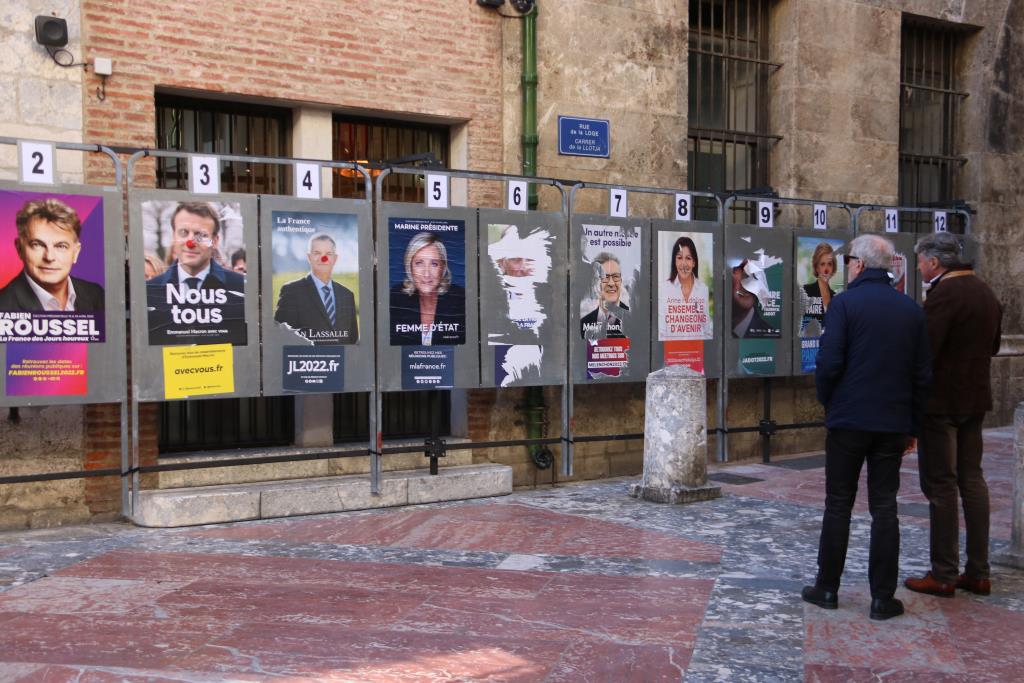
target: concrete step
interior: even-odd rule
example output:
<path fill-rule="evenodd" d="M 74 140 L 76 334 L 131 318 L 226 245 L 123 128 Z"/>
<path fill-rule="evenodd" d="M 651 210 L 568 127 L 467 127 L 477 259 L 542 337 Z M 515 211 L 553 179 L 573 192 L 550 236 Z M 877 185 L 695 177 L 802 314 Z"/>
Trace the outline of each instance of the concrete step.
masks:
<path fill-rule="evenodd" d="M 157 474 L 157 489 L 167 489 L 252 483 L 281 480 L 329 477 L 356 474 L 368 474 L 370 470 L 369 456 L 363 456 L 235 466 L 165 471 Z M 255 457 L 263 455 L 299 455 L 324 452 L 324 448 L 278 448 L 271 451 L 263 451 L 252 449 L 198 455 L 162 456 L 159 461 L 160 465 L 184 463 L 194 464 L 248 456 Z M 429 460 L 420 452 L 387 455 L 380 459 L 382 472 L 427 468 Z M 464 438 L 450 437 L 446 439 L 449 447 L 444 458 L 439 459 L 440 468 L 471 465 L 473 461 L 472 449 L 457 449 L 458 443 L 468 441 Z M 395 441 L 387 441 L 387 447 L 398 446 L 422 445 L 422 441 Z M 338 450 L 365 448 L 365 443 L 337 445 Z"/>
<path fill-rule="evenodd" d="M 428 470 L 401 471 L 382 474 L 380 495 L 371 495 L 369 475 L 355 475 L 188 488 L 147 490 L 139 492 L 137 509 L 131 519 L 136 525 L 150 527 L 176 527 L 388 507 L 505 495 L 513 492 L 512 468 L 505 465 L 485 464 L 441 468 L 438 475 L 430 475 Z"/>

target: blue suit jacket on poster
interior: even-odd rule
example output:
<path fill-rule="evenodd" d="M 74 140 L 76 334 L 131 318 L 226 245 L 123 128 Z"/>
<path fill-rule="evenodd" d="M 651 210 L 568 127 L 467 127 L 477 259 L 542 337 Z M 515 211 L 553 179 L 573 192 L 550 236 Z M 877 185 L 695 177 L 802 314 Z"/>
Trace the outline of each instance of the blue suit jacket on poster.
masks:
<path fill-rule="evenodd" d="M 815 375 L 818 399 L 826 408 L 826 427 L 833 428 L 917 435 L 923 416 L 931 380 L 931 358 L 923 311 L 913 299 L 893 289 L 885 269 L 865 269 L 844 291 L 833 298 L 825 316 L 825 329 L 817 356 Z"/>
<path fill-rule="evenodd" d="M 247 345 L 244 304 L 245 300 L 245 277 L 211 261 L 210 270 L 200 289 L 209 295 L 216 290 L 223 290 L 226 298 L 225 303 L 178 304 L 179 308 L 193 308 L 199 316 L 208 320 L 213 309 L 219 309 L 221 319 L 220 323 L 206 322 L 175 323 L 172 313 L 173 303 L 167 303 L 166 284 L 178 286 L 178 263 L 174 263 L 164 273 L 147 281 L 147 298 L 149 341 L 150 345 L 180 345 L 198 343 L 230 343 L 234 345 Z M 174 333 L 188 330 L 184 335 Z"/>

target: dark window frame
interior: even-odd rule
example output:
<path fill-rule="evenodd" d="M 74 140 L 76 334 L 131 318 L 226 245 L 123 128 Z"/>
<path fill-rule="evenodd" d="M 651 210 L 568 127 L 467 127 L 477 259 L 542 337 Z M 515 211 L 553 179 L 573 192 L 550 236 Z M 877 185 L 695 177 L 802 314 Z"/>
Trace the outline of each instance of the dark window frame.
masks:
<path fill-rule="evenodd" d="M 258 156 L 287 156 L 292 112 L 281 108 L 157 93 L 155 97 L 157 148 L 220 154 L 238 154 Z M 290 396 L 174 401 L 162 402 L 158 411 L 158 451 L 160 455 L 176 453 L 294 445 L 294 398 Z M 269 194 L 290 194 L 290 167 L 280 165 L 227 162 L 221 167 L 221 188 L 223 192 L 235 192 Z M 157 158 L 156 187 L 171 189 L 187 189 L 186 159 Z M 180 127 L 173 144 L 168 144 L 168 136 L 176 133 L 165 128 L 175 117 L 174 109 L 180 117 L 191 111 L 193 127 L 199 126 L 199 117 L 206 115 L 213 125 L 205 148 L 198 148 L 194 129 L 191 141 Z M 247 117 L 278 126 L 275 135 L 258 137 L 251 126 L 246 126 L 246 140 L 242 150 L 234 148 L 240 119 Z M 268 138 L 275 140 L 274 149 L 253 148 Z M 227 137 L 216 135 L 218 122 L 228 124 Z"/>
<path fill-rule="evenodd" d="M 356 161 L 373 166 L 388 164 L 402 164 L 413 159 L 422 162 L 421 154 L 432 153 L 434 158 L 426 160 L 442 167 L 449 166 L 450 128 L 443 125 L 381 119 L 335 114 L 332 121 L 332 159 L 336 161 Z M 384 437 L 390 439 L 413 439 L 429 436 L 433 431 L 443 436 L 451 431 L 450 391 L 433 390 L 417 392 L 386 392 L 382 394 L 380 428 Z M 368 438 L 369 393 L 334 394 L 333 419 L 334 443 L 361 441 Z M 425 190 L 414 175 L 394 174 L 385 178 L 382 195 L 384 201 L 423 203 Z M 361 175 L 336 169 L 333 176 L 334 197 L 364 197 L 363 179 Z"/>
<path fill-rule="evenodd" d="M 770 185 L 769 156 L 772 146 L 782 137 L 771 132 L 769 117 L 769 76 L 782 65 L 770 61 L 768 32 L 770 0 L 694 0 L 690 3 L 688 121 L 687 155 L 688 161 L 688 187 L 693 190 L 710 192 L 751 191 L 766 189 Z M 714 219 L 715 201 L 702 198 L 695 202 L 699 218 Z M 751 220 L 753 215 L 743 215 L 750 209 L 740 204 L 734 220 Z"/>
<path fill-rule="evenodd" d="M 291 129 L 291 110 L 270 106 L 156 93 L 156 141 L 158 149 L 225 155 L 230 154 L 259 156 L 288 157 L 290 147 L 288 134 Z M 291 194 L 291 169 L 287 165 L 253 164 L 245 162 L 224 162 L 221 167 L 221 191 L 255 194 Z M 172 189 L 187 189 L 187 159 L 157 158 L 157 187 Z"/>
<path fill-rule="evenodd" d="M 961 170 L 968 158 L 956 152 L 961 106 L 968 93 L 958 88 L 959 64 L 966 28 L 957 25 L 904 14 L 901 32 L 899 140 L 899 193 L 898 202 L 899 206 L 948 207 L 955 203 L 959 189 Z M 900 221 L 901 229 L 917 232 L 929 232 L 932 228 L 932 217 L 926 212 L 904 212 Z M 950 215 L 950 231 L 963 232 L 962 217 Z"/>

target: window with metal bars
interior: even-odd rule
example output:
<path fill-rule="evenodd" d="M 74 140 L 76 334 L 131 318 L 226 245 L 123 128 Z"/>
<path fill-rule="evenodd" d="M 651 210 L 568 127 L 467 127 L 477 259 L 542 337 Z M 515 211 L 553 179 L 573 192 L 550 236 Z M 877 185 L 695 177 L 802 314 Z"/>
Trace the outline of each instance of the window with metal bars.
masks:
<path fill-rule="evenodd" d="M 961 104 L 968 94 L 958 89 L 956 76 L 958 53 L 964 32 L 962 28 L 904 15 L 902 28 L 899 157 L 899 205 L 904 206 L 937 207 L 948 206 L 957 196 L 959 171 L 967 159 L 956 153 L 956 136 Z M 925 213 L 907 213 L 900 217 L 902 228 L 924 233 L 931 229 L 931 216 Z M 962 228 L 951 216 L 950 229 Z"/>
<path fill-rule="evenodd" d="M 449 130 L 445 127 L 413 123 L 335 116 L 333 123 L 333 159 L 339 161 L 356 161 L 373 164 L 389 163 L 399 165 L 426 161 L 444 167 L 448 167 Z M 430 435 L 434 428 L 442 435 L 450 433 L 450 392 L 445 391 L 385 392 L 382 398 L 381 430 L 386 438 L 416 438 Z M 334 395 L 334 439 L 336 443 L 367 439 L 369 399 L 368 393 L 348 393 Z M 415 176 L 394 174 L 385 179 L 382 194 L 383 200 L 422 203 L 424 199 L 424 189 Z M 336 168 L 333 181 L 334 197 L 363 197 L 364 193 L 362 176 Z"/>
<path fill-rule="evenodd" d="M 290 117 L 289 110 L 226 102 L 158 95 L 156 99 L 157 145 L 160 149 L 230 155 L 286 156 Z M 291 445 L 294 440 L 294 398 L 286 396 L 165 402 L 160 405 L 158 443 L 159 453 L 167 453 Z M 277 165 L 228 162 L 221 167 L 221 187 L 224 192 L 271 194 L 288 194 L 290 169 Z M 187 189 L 187 160 L 157 158 L 157 188 Z M 257 286 L 253 277 L 249 279 L 250 286 Z"/>
<path fill-rule="evenodd" d="M 445 127 L 421 124 L 335 116 L 333 122 L 333 161 L 356 161 L 373 164 L 411 165 L 415 162 L 427 162 L 444 167 L 448 167 L 449 130 Z M 383 201 L 424 202 L 423 186 L 417 183 L 417 176 L 394 174 L 385 179 L 382 194 Z M 340 169 L 334 169 L 334 197 L 358 197 L 364 194 L 362 176 Z"/>
<path fill-rule="evenodd" d="M 781 137 L 770 133 L 768 115 L 768 77 L 779 65 L 768 60 L 768 20 L 769 0 L 691 0 L 689 7 L 688 188 L 699 191 L 719 192 L 765 188 L 769 185 L 769 154 L 771 145 Z M 698 218 L 714 219 L 714 201 L 702 200 L 697 203 Z"/>
<path fill-rule="evenodd" d="M 156 97 L 157 145 L 159 149 L 224 155 L 287 156 L 287 137 L 291 122 L 290 110 L 272 107 L 162 95 Z M 221 167 L 221 187 L 223 191 L 257 194 L 289 194 L 289 166 L 225 161 Z M 157 186 L 161 188 L 187 189 L 187 159 L 157 158 Z"/>

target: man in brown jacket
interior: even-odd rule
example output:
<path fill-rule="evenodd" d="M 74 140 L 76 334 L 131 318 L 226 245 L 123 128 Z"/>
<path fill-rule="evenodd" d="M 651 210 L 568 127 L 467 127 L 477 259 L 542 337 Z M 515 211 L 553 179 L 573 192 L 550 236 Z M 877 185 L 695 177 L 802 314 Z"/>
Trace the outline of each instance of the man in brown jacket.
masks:
<path fill-rule="evenodd" d="M 989 286 L 962 259 L 959 239 L 948 233 L 934 233 L 921 238 L 914 249 L 927 294 L 924 306 L 933 359 L 933 384 L 918 445 L 920 485 L 929 502 L 931 571 L 921 578 L 907 578 L 904 585 L 912 591 L 952 598 L 957 588 L 985 596 L 991 592 L 989 557 L 989 492 L 981 469 L 983 414 L 992 408 L 990 377 L 991 358 L 999 351 L 1002 308 Z M 965 521 L 967 561 L 965 571 L 959 575 L 958 492 L 962 503 Z"/>

